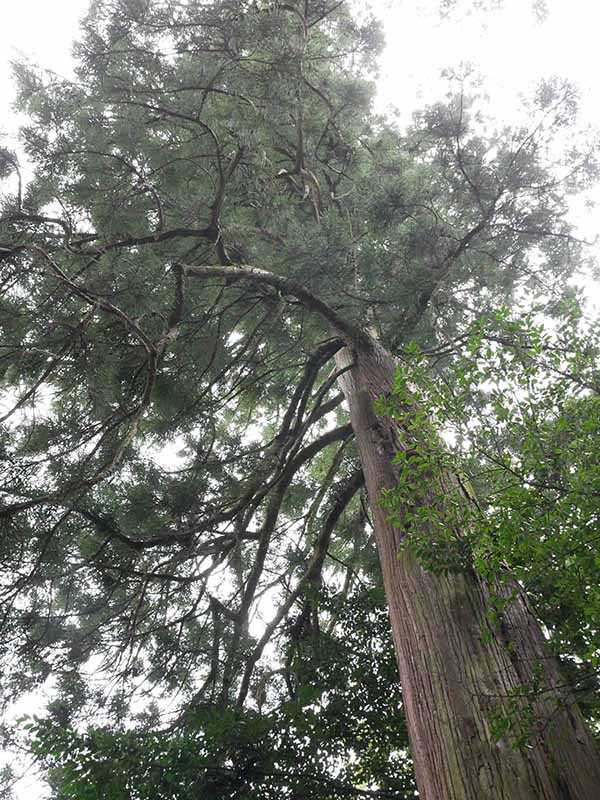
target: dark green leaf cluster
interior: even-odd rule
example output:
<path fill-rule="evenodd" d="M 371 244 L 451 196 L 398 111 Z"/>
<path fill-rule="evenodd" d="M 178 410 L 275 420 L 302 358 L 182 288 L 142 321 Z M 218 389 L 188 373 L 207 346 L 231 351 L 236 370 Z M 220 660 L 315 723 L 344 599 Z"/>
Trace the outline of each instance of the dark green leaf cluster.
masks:
<path fill-rule="evenodd" d="M 294 698 L 285 700 L 269 713 L 206 707 L 190 709 L 184 723 L 168 731 L 136 730 L 116 732 L 96 726 L 81 734 L 55 720 L 38 720 L 28 724 L 35 737 L 35 753 L 47 766 L 57 799 L 131 798 L 136 800 L 206 798 L 274 800 L 279 797 L 318 800 L 372 796 L 402 799 L 414 793 L 400 693 L 382 592 L 373 590 L 358 592 L 348 604 L 339 595 L 323 599 L 324 607 L 337 614 L 337 636 L 305 637 L 301 643 L 289 641 L 293 651 L 288 678 L 296 684 Z M 261 680 L 263 692 L 266 683 L 281 680 L 281 674 L 264 675 Z"/>

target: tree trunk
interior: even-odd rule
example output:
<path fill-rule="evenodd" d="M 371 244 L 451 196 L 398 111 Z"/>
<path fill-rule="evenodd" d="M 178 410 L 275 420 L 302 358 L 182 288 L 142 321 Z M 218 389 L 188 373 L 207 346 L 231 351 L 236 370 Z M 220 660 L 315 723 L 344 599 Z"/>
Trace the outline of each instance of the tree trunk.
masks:
<path fill-rule="evenodd" d="M 358 343 L 337 353 L 338 368 L 355 364 L 339 378 L 349 406 L 369 495 L 401 682 L 417 783 L 421 800 L 537 800 L 597 800 L 600 796 L 600 762 L 596 746 L 572 697 L 561 690 L 561 678 L 556 660 L 548 654 L 541 629 L 521 591 L 506 607 L 500 625 L 492 625 L 486 612 L 491 608 L 489 587 L 472 570 L 441 576 L 425 571 L 406 550 L 401 553 L 402 531 L 388 521 L 389 511 L 377 502 L 383 489 L 397 486 L 398 468 L 391 463 L 396 451 L 412 446 L 404 427 L 391 418 L 375 416 L 372 402 L 391 391 L 395 366 L 389 354 L 376 344 Z M 492 733 L 493 721 L 509 714 L 515 704 L 531 717 L 527 744 L 518 743 L 519 732 L 509 728 L 500 740 Z M 519 690 L 539 682 L 541 668 L 542 688 L 531 698 L 519 698 Z M 437 491 L 456 482 L 455 476 L 444 474 L 435 478 Z"/>

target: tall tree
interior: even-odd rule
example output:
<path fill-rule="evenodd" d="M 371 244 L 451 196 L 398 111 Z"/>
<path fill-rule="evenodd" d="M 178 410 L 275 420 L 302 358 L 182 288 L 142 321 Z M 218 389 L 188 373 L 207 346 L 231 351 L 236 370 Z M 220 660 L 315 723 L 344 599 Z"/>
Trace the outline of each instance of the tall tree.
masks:
<path fill-rule="evenodd" d="M 225 709 L 263 721 L 263 711 L 299 703 L 306 714 L 319 696 L 321 720 L 326 718 L 328 684 L 314 680 L 326 641 L 338 642 L 344 604 L 377 572 L 364 566 L 370 526 L 379 552 L 419 793 L 423 798 L 593 798 L 600 780 L 596 749 L 520 586 L 509 578 L 484 579 L 468 555 L 472 494 L 442 457 L 437 434 L 409 383 L 393 380 L 408 341 L 432 348 L 461 334 L 480 313 L 530 290 L 552 294 L 572 271 L 579 249 L 565 220 L 564 191 L 587 180 L 594 167 L 589 155 L 573 148 L 561 166 L 545 167 L 549 129 L 569 124 L 575 107 L 570 87 L 546 84 L 531 108 L 537 119 L 530 130 L 502 130 L 486 141 L 473 121 L 463 92 L 421 114 L 408 134 L 371 114 L 372 76 L 381 36 L 374 22 L 356 23 L 343 3 L 325 0 L 290 2 L 95 0 L 82 29 L 76 82 L 56 81 L 19 66 L 20 103 L 32 119 L 22 137 L 36 174 L 24 189 L 15 155 L 3 151 L 2 170 L 15 184 L 2 209 L 2 322 L 5 399 L 1 452 L 7 477 L 3 491 L 4 638 L 8 692 L 19 693 L 53 674 L 63 685 L 53 710 L 64 729 L 74 714 L 74 696 L 93 705 L 107 702 L 87 681 L 91 664 L 112 677 L 112 711 L 121 720 L 137 691 L 176 703 L 174 724 Z M 271 760 L 282 739 L 257 730 L 266 746 L 249 751 L 231 778 L 236 738 L 202 757 L 211 758 L 232 797 L 281 776 L 281 764 Z M 325 792 L 283 781 L 289 797 L 361 795 L 379 776 L 368 749 L 355 748 L 360 767 L 341 781 L 330 758 Z M 425 539 L 434 550 L 448 527 L 455 557 L 442 570 L 423 566 L 405 539 Z M 394 764 L 392 738 L 382 737 L 380 751 Z M 400 796 L 408 782 L 398 774 L 390 796 Z M 499 736 L 497 721 L 511 716 L 518 719 Z M 334 756 L 354 752 L 347 739 Z M 381 697 L 380 683 L 367 696 Z"/>

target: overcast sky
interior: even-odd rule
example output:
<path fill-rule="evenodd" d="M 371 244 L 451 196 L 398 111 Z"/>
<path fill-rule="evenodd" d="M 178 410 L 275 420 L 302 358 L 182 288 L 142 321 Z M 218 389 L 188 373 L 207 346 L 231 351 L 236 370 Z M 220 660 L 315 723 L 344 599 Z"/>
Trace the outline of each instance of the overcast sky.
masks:
<path fill-rule="evenodd" d="M 489 109 L 500 120 L 513 121 L 520 107 L 519 94 L 528 92 L 540 78 L 555 75 L 567 78 L 581 87 L 581 123 L 600 125 L 600 50 L 597 39 L 600 20 L 600 3 L 588 0 L 454 0 L 454 11 L 444 19 L 439 13 L 440 0 L 371 0 L 371 5 L 384 21 L 387 43 L 381 66 L 379 107 L 392 104 L 400 110 L 403 120 L 409 122 L 413 110 L 444 95 L 446 85 L 439 76 L 444 68 L 458 68 L 466 62 L 472 63 L 481 73 L 490 101 Z M 13 144 L 18 120 L 11 108 L 14 96 L 10 66 L 10 59 L 24 57 L 65 76 L 69 75 L 71 43 L 77 35 L 79 20 L 87 10 L 88 0 L 60 0 L 51 4 L 45 0 L 5 0 L 3 11 L 3 51 L 0 57 L 0 134 L 5 134 L 0 143 Z M 582 213 L 583 203 L 574 206 L 585 238 L 595 238 L 595 216 Z M 501 6 L 492 12 L 484 10 L 486 6 Z M 483 10 L 472 10 L 483 4 Z"/>
<path fill-rule="evenodd" d="M 373 0 L 372 4 L 385 21 L 387 48 L 383 58 L 379 105 L 394 104 L 407 123 L 414 109 L 443 96 L 447 85 L 440 79 L 441 70 L 472 62 L 481 73 L 490 99 L 490 109 L 498 119 L 510 122 L 518 114 L 520 93 L 527 93 L 540 78 L 559 74 L 580 86 L 582 123 L 600 126 L 600 50 L 598 43 L 600 4 L 591 0 L 505 0 L 501 9 L 490 13 L 468 11 L 479 4 L 473 0 L 458 0 L 455 14 L 442 20 L 437 12 L 438 0 Z M 0 144 L 13 145 L 18 121 L 10 108 L 14 97 L 9 61 L 23 56 L 65 76 L 69 76 L 71 42 L 77 34 L 78 21 L 86 12 L 88 0 L 2 0 L 3 50 L 0 56 Z M 581 205 L 575 207 L 583 235 L 592 239 L 600 230 L 595 212 L 584 215 Z M 18 800 L 40 800 L 40 788 L 33 783 L 19 787 Z M 539 13 L 545 6 L 547 12 L 544 20 Z M 488 5 L 498 5 L 498 0 L 489 0 Z"/>
<path fill-rule="evenodd" d="M 499 115 L 518 106 L 517 95 L 541 77 L 556 74 L 569 78 L 581 87 L 584 114 L 591 122 L 600 107 L 600 52 L 598 45 L 600 5 L 593 0 L 485 0 L 483 5 L 502 5 L 502 9 L 491 12 L 470 10 L 481 4 L 473 0 L 456 0 L 456 11 L 443 20 L 438 13 L 439 0 L 372 0 L 372 6 L 384 19 L 388 46 L 382 62 L 381 96 L 407 113 L 441 93 L 440 70 L 470 61 L 480 69 Z M 0 57 L 0 131 L 11 129 L 10 106 L 13 96 L 9 60 L 23 56 L 64 75 L 69 75 L 71 42 L 77 34 L 79 20 L 86 12 L 88 0 L 62 0 L 52 3 L 42 0 L 14 0 L 3 7 L 3 51 Z M 547 6 L 547 17 L 541 22 L 538 9 Z"/>

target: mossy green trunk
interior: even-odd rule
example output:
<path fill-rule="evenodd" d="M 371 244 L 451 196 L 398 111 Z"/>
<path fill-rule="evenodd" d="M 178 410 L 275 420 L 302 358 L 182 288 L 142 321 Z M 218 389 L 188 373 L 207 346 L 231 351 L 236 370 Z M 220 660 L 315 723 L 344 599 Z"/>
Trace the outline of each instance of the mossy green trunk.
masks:
<path fill-rule="evenodd" d="M 391 461 L 398 450 L 412 446 L 403 427 L 390 418 L 374 415 L 373 401 L 391 392 L 394 369 L 393 360 L 375 342 L 371 348 L 363 344 L 341 351 L 337 357 L 339 367 L 355 364 L 339 379 L 347 400 L 360 451 L 369 496 L 400 675 L 417 782 L 422 800 L 596 800 L 600 797 L 600 758 L 595 744 L 572 697 L 564 688 L 556 660 L 547 652 L 542 631 L 522 592 L 506 606 L 500 625 L 491 625 L 486 612 L 491 608 L 489 588 L 473 571 L 440 576 L 424 570 L 408 552 L 401 552 L 402 532 L 388 521 L 389 511 L 377 501 L 383 490 L 397 486 L 397 469 Z M 508 717 L 520 688 L 541 683 L 541 691 L 523 701 L 511 728 L 499 740 L 492 721 Z M 450 473 L 434 477 L 436 493 L 456 484 Z M 528 737 L 525 744 L 519 742 L 525 717 Z"/>

